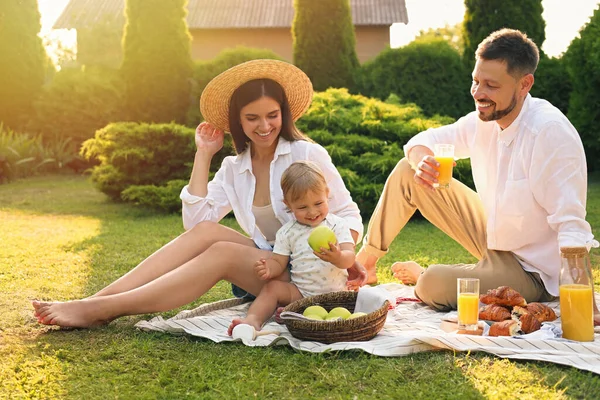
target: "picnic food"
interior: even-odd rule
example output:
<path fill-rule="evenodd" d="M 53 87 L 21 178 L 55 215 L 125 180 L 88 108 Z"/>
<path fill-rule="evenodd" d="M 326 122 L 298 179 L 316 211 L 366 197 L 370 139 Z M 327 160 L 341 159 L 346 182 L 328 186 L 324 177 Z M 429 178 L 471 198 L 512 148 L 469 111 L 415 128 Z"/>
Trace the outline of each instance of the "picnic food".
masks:
<path fill-rule="evenodd" d="M 338 318 L 347 319 L 350 317 L 351 313 L 350 311 L 343 307 L 336 307 L 329 311 L 328 315 L 326 319 Z"/>
<path fill-rule="evenodd" d="M 336 243 L 337 241 L 336 237 L 333 231 L 327 226 L 322 225 L 315 228 L 311 233 L 308 239 L 308 244 L 314 251 L 319 252 L 321 248 L 328 249 L 330 248 L 329 243 Z"/>
<path fill-rule="evenodd" d="M 496 289 L 490 289 L 487 293 L 480 296 L 480 301 L 485 304 L 494 304 L 512 307 L 515 306 L 525 306 L 527 303 L 525 299 L 515 290 L 507 286 L 501 286 Z"/>
<path fill-rule="evenodd" d="M 303 315 L 306 317 L 315 316 L 319 318 L 311 318 L 314 319 L 324 319 L 328 314 L 327 310 L 321 306 L 317 305 L 307 307 L 303 312 Z"/>
<path fill-rule="evenodd" d="M 520 328 L 521 330 L 521 325 L 520 321 L 509 319 L 511 320 L 507 320 L 498 322 L 494 322 L 490 327 L 488 335 L 497 337 L 498 336 L 511 336 L 518 335 Z"/>
<path fill-rule="evenodd" d="M 553 321 L 557 318 L 554 310 L 545 304 L 534 302 L 527 304 L 524 298 L 515 290 L 507 286 L 501 286 L 496 289 L 487 290 L 487 293 L 480 296 L 480 301 L 486 305 L 479 310 L 479 318 L 483 320 L 496 321 L 490 326 L 489 336 L 512 336 L 522 333 L 527 334 L 539 330 L 543 322 L 549 321 Z"/>
<path fill-rule="evenodd" d="M 506 320 L 511 318 L 511 312 L 506 308 L 500 305 L 494 304 L 488 304 L 479 310 L 479 319 L 483 320 L 496 321 L 501 321 Z"/>
<path fill-rule="evenodd" d="M 521 306 L 515 306 L 512 311 L 513 315 L 520 318 L 522 316 L 527 314 L 531 314 L 535 316 L 540 322 L 553 321 L 557 318 L 555 312 L 551 308 L 544 304 L 540 303 L 532 302 L 523 307 Z"/>
<path fill-rule="evenodd" d="M 521 324 L 521 331 L 526 334 L 539 330 L 541 327 L 541 322 L 536 318 L 534 314 L 523 314 L 519 319 L 519 320 Z"/>

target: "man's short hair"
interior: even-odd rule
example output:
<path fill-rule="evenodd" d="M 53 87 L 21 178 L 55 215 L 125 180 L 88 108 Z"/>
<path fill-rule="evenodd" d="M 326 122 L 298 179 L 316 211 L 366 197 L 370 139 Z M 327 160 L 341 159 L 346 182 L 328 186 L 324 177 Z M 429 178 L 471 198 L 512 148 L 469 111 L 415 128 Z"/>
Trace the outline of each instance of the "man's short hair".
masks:
<path fill-rule="evenodd" d="M 510 29 L 505 28 L 492 33 L 480 43 L 475 53 L 476 59 L 493 60 L 498 60 L 506 62 L 507 66 L 507 72 L 516 77 L 520 77 L 527 74 L 533 74 L 537 67 L 539 60 L 539 51 L 537 45 L 524 33 L 518 30 Z"/>

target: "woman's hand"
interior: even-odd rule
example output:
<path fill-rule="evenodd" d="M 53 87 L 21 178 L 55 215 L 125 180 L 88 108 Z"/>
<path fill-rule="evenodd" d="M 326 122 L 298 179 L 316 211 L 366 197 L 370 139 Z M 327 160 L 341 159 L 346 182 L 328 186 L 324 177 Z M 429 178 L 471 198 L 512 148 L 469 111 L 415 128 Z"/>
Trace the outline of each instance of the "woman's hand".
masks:
<path fill-rule="evenodd" d="M 366 269 L 357 259 L 352 266 L 348 270 L 348 275 L 347 286 L 348 290 L 356 291 L 367 283 L 368 277 L 368 273 Z"/>
<path fill-rule="evenodd" d="M 212 157 L 223 147 L 224 132 L 221 130 L 216 128 L 211 124 L 207 122 L 203 122 L 196 127 L 195 142 L 198 151 L 206 153 Z"/>

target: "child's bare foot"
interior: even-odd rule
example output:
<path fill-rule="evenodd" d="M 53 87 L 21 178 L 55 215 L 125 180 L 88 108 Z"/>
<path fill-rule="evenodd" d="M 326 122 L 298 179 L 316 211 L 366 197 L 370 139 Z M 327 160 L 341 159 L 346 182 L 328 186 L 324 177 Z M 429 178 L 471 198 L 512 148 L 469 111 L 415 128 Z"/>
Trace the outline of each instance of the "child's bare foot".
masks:
<path fill-rule="evenodd" d="M 367 280 L 364 284 L 376 284 L 378 280 L 376 272 L 376 264 L 378 259 L 377 257 L 367 253 L 361 249 L 356 256 L 356 260 L 364 266 L 367 272 Z"/>
<path fill-rule="evenodd" d="M 232 336 L 233 329 L 238 325 L 241 324 L 246 324 L 250 325 L 254 327 L 256 331 L 260 331 L 262 327 L 262 324 L 258 321 L 256 321 L 253 317 L 249 316 L 245 317 L 247 318 L 242 319 L 236 318 L 238 319 L 233 319 L 231 324 L 230 325 L 227 332 L 229 336 Z"/>
<path fill-rule="evenodd" d="M 68 327 L 85 328 L 107 324 L 109 321 L 94 317 L 94 309 L 87 299 L 66 302 L 50 302 L 32 301 L 35 315 L 39 323 L 47 325 L 57 325 L 63 327 Z"/>
<path fill-rule="evenodd" d="M 393 276 L 399 280 L 404 284 L 416 284 L 421 274 L 425 270 L 420 265 L 413 261 L 407 261 L 405 262 L 397 262 L 393 264 L 391 268 L 393 273 Z"/>

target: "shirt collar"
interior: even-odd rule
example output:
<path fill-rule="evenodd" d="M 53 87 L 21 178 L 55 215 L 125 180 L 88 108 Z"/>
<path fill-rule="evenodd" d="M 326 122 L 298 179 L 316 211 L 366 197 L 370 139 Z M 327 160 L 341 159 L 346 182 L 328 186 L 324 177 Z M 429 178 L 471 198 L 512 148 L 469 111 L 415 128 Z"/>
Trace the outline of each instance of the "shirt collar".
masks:
<path fill-rule="evenodd" d="M 250 146 L 248 146 L 242 153 L 238 155 L 235 162 L 240 165 L 239 173 L 241 174 L 247 171 L 252 171 L 252 166 Z M 278 157 L 278 156 L 291 153 L 291 142 L 287 140 L 280 136 L 278 142 L 275 152 L 274 157 L 274 162 Z"/>
<path fill-rule="evenodd" d="M 509 146 L 517 135 L 519 131 L 519 127 L 523 118 L 523 116 L 527 111 L 531 95 L 528 93 L 525 99 L 522 107 L 516 119 L 512 122 L 508 128 L 501 130 L 498 137 L 498 141 L 502 143 L 506 146 Z"/>

